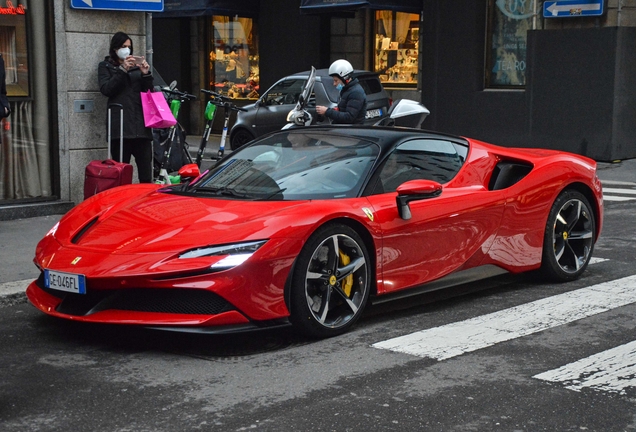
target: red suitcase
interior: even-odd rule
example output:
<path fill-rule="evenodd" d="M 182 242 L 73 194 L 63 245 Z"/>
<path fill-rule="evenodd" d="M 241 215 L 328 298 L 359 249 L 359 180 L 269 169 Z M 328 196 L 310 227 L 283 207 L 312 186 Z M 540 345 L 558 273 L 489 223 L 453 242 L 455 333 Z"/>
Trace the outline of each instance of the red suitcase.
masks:
<path fill-rule="evenodd" d="M 110 158 L 106 160 L 95 160 L 90 162 L 85 168 L 84 191 L 84 200 L 98 193 L 111 188 L 132 183 L 133 168 L 130 164 L 118 162 Z M 123 107 L 119 104 L 111 104 L 108 108 L 108 136 L 109 156 L 110 154 L 111 130 L 111 107 L 118 107 L 120 111 L 120 160 L 123 156 Z"/>

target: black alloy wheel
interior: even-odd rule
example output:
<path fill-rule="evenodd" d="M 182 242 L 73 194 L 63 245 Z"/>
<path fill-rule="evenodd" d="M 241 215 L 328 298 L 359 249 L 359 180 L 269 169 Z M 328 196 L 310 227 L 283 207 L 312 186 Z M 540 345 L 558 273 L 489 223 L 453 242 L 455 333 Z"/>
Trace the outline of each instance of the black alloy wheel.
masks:
<path fill-rule="evenodd" d="M 596 233 L 596 226 L 594 214 L 587 198 L 580 192 L 573 190 L 566 190 L 559 195 L 552 206 L 545 229 L 541 272 L 551 280 L 560 281 L 569 281 L 578 278 L 585 270 L 592 255 Z"/>
<path fill-rule="evenodd" d="M 371 278 L 371 262 L 363 240 L 352 228 L 338 223 L 321 227 L 310 238 L 299 255 L 292 278 L 290 301 L 291 311 L 290 319 L 295 327 L 304 334 L 314 337 L 329 337 L 344 333 L 358 320 L 362 313 L 369 297 Z"/>

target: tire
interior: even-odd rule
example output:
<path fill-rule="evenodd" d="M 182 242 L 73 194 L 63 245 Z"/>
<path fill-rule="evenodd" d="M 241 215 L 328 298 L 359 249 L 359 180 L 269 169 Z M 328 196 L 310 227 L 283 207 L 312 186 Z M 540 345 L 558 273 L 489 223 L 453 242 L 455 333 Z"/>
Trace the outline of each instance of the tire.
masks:
<path fill-rule="evenodd" d="M 578 191 L 566 190 L 557 197 L 550 211 L 545 229 L 544 237 L 542 263 L 540 271 L 542 275 L 551 280 L 562 282 L 577 279 L 585 270 L 592 255 L 596 233 L 596 226 L 594 214 L 586 197 Z"/>
<path fill-rule="evenodd" d="M 290 320 L 297 330 L 312 337 L 322 338 L 335 336 L 346 332 L 360 317 L 368 300 L 371 283 L 371 263 L 368 252 L 360 236 L 350 227 L 340 224 L 322 226 L 309 239 L 299 255 L 293 272 L 290 296 L 291 315 Z"/>
<path fill-rule="evenodd" d="M 230 146 L 232 150 L 237 150 L 255 138 L 245 129 L 238 129 L 232 136 L 230 142 Z"/>

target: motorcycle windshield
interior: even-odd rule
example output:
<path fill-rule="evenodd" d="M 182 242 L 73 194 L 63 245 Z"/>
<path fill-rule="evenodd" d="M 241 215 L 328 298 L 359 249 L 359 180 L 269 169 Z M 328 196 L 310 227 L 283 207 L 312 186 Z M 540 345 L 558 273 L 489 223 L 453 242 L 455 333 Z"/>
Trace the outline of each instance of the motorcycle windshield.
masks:
<path fill-rule="evenodd" d="M 301 93 L 296 106 L 295 109 L 300 111 L 306 109 L 310 97 L 313 91 L 315 81 L 316 69 L 312 66 L 309 76 Z"/>

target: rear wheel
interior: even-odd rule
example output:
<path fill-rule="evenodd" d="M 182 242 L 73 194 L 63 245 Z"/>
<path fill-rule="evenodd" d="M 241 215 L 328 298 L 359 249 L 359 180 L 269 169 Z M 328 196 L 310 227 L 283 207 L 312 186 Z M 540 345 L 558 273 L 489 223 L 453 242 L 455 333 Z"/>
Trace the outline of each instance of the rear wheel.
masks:
<path fill-rule="evenodd" d="M 312 235 L 299 255 L 292 279 L 290 298 L 291 304 L 291 321 L 298 330 L 313 337 L 329 337 L 344 333 L 360 318 L 367 301 L 370 289 L 371 273 L 369 256 L 363 241 L 355 231 L 346 225 L 335 224 L 322 227 Z"/>
<path fill-rule="evenodd" d="M 232 150 L 236 150 L 249 142 L 255 138 L 247 130 L 243 129 L 239 129 L 233 134 L 231 138 L 230 145 Z"/>
<path fill-rule="evenodd" d="M 592 255 L 596 233 L 595 219 L 588 200 L 584 195 L 577 191 L 568 190 L 561 193 L 555 201 L 550 212 L 544 234 L 543 254 L 541 272 L 548 278 L 558 281 L 568 281 L 578 278 L 586 268 Z"/>

